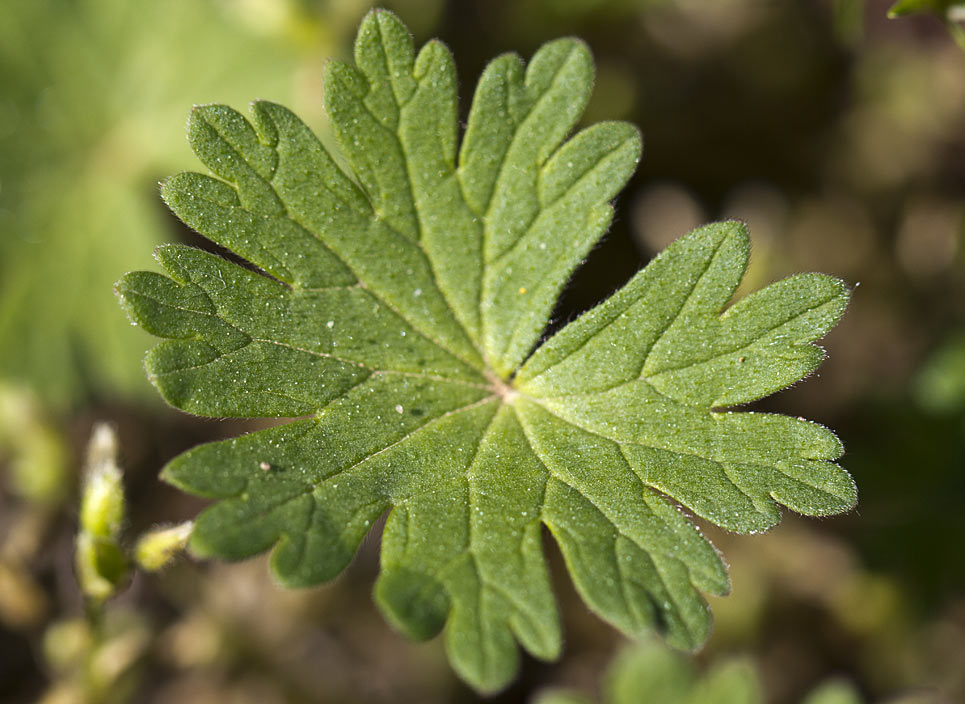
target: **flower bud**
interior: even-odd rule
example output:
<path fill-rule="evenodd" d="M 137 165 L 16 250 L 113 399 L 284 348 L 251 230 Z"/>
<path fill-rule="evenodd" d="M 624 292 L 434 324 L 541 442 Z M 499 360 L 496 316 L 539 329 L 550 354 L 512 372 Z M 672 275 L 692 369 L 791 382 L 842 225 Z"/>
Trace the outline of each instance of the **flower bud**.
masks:
<path fill-rule="evenodd" d="M 103 601 L 114 595 L 127 581 L 129 574 L 128 561 L 119 543 L 119 538 L 125 510 L 125 504 L 121 471 L 116 462 L 117 444 L 116 435 L 111 427 L 105 424 L 98 424 L 94 429 L 89 446 L 82 491 L 79 530 L 75 544 L 75 568 L 82 592 L 92 600 Z"/>
<path fill-rule="evenodd" d="M 82 531 L 102 538 L 117 539 L 124 516 L 125 507 L 121 471 L 116 462 L 117 440 L 113 429 L 104 423 L 95 426 L 89 446 L 81 503 L 80 526 Z"/>
<path fill-rule="evenodd" d="M 135 559 L 138 565 L 148 571 L 156 571 L 166 567 L 177 553 L 185 548 L 193 530 L 193 522 L 189 521 L 173 526 L 162 526 L 143 534 L 138 541 L 135 550 Z"/>

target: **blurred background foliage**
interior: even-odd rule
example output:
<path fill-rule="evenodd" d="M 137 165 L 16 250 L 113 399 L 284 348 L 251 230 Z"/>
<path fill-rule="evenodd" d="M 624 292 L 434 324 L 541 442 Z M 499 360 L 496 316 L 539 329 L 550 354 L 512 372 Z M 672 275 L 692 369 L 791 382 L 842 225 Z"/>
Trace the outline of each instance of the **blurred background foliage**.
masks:
<path fill-rule="evenodd" d="M 859 484 L 860 506 L 852 515 L 818 522 L 790 519 L 766 536 L 742 537 L 707 531 L 732 564 L 733 596 L 712 600 L 718 627 L 696 664 L 702 671 L 737 653 L 757 670 L 766 702 L 796 702 L 831 677 L 861 702 L 965 702 L 965 276 L 965 57 L 937 16 L 889 18 L 886 0 L 398 0 L 382 4 L 398 11 L 420 42 L 437 35 L 451 46 L 461 72 L 464 112 L 477 75 L 492 56 L 512 49 L 526 56 L 547 39 L 573 33 L 587 39 L 599 63 L 596 90 L 585 120 L 627 119 L 642 127 L 646 142 L 644 161 L 622 197 L 611 233 L 569 285 L 553 320 L 559 326 L 610 293 L 670 240 L 709 220 L 735 216 L 749 222 L 754 249 L 744 292 L 795 271 L 820 269 L 857 285 L 849 313 L 825 343 L 831 354 L 818 376 L 755 407 L 802 415 L 836 428 L 848 448 L 844 462 Z M 95 421 L 111 421 L 118 430 L 128 501 L 127 542 L 156 523 L 191 519 L 201 505 L 157 483 L 158 468 L 183 449 L 260 424 L 191 419 L 162 406 L 144 379 L 140 361 L 150 340 L 128 324 L 112 296 L 111 284 L 128 269 L 152 267 L 151 249 L 165 240 L 208 246 L 164 211 L 156 183 L 179 169 L 197 169 L 181 128 L 191 104 L 272 99 L 293 107 L 329 141 L 321 104 L 321 69 L 326 56 L 347 57 L 356 25 L 371 4 L 362 0 L 5 0 L 0 11 L 0 700 L 6 702 L 475 702 L 448 670 L 439 642 L 412 645 L 390 631 L 369 600 L 379 541 L 372 536 L 350 570 L 334 584 L 307 591 L 279 591 L 258 559 L 239 565 L 178 563 L 159 575 L 135 574 L 129 588 L 94 620 L 85 609 L 72 569 L 83 449 Z M 568 635 L 564 658 L 553 665 L 526 660 L 519 682 L 492 701 L 529 702 L 550 686 L 594 698 L 620 640 L 578 601 L 547 541 Z"/>

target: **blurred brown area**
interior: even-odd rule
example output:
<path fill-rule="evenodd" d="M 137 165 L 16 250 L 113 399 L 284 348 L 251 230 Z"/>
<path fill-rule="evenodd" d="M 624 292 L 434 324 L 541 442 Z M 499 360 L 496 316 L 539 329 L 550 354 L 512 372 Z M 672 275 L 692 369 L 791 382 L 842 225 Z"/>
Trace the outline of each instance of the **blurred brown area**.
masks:
<path fill-rule="evenodd" d="M 965 292 L 965 55 L 930 17 L 886 20 L 887 1 L 786 0 L 399 0 L 390 3 L 421 41 L 437 35 L 451 47 L 460 70 L 464 114 L 477 76 L 489 59 L 506 50 L 528 56 L 544 41 L 569 33 L 586 39 L 598 62 L 597 84 L 585 121 L 624 119 L 639 125 L 645 137 L 644 162 L 617 202 L 616 224 L 567 287 L 553 320 L 555 328 L 611 294 L 661 248 L 699 223 L 737 217 L 749 224 L 754 252 L 742 294 L 796 271 L 817 270 L 843 277 L 856 288 L 848 314 L 824 342 L 829 357 L 816 376 L 753 407 L 810 418 L 836 429 L 848 450 L 843 462 L 858 481 L 860 504 L 851 515 L 818 521 L 789 517 L 768 535 L 744 537 L 706 531 L 731 564 L 732 595 L 712 602 L 718 625 L 700 660 L 747 652 L 760 667 L 770 702 L 794 702 L 827 676 L 844 677 L 870 701 L 965 701 Z M 440 642 L 410 644 L 384 624 L 369 596 L 378 565 L 378 529 L 374 529 L 351 568 L 332 585 L 290 592 L 273 586 L 262 558 L 236 565 L 181 562 L 159 575 L 138 575 L 95 630 L 86 621 L 71 566 L 79 465 L 91 426 L 100 419 L 116 424 L 130 505 L 127 531 L 133 536 L 159 522 L 186 520 L 203 506 L 156 480 L 162 464 L 190 446 L 258 427 L 254 424 L 189 418 L 154 401 L 137 369 L 147 338 L 138 331 L 133 347 L 76 345 L 86 351 L 44 364 L 77 365 L 73 378 L 60 367 L 31 367 L 32 359 L 0 360 L 0 702 L 94 702 L 175 703 L 477 702 L 449 670 Z M 178 85 L 179 69 L 156 74 L 157 62 L 176 62 L 188 43 L 207 42 L 207 62 L 250 45 L 262 70 L 212 82 L 247 98 L 270 97 L 290 103 L 325 137 L 320 78 L 324 56 L 348 56 L 353 29 L 370 4 L 361 0 L 198 0 L 180 24 L 155 28 L 134 10 L 110 25 L 116 1 L 13 3 L 0 11 L 59 40 L 58 24 L 92 24 L 144 38 L 101 47 L 101 73 L 115 64 L 160 82 L 150 90 L 112 96 L 112 74 L 91 81 L 72 54 L 31 73 L 45 47 L 41 38 L 16 46 L 11 33 L 0 35 L 0 277 L 0 330 L 48 345 L 66 344 L 28 288 L 16 289 L 10 261 L 27 271 L 50 253 L 33 245 L 57 236 L 48 215 L 59 199 L 38 195 L 53 164 L 67 160 L 124 175 L 93 192 L 124 200 L 107 227 L 67 211 L 71 239 L 96 249 L 147 231 L 139 259 L 112 262 L 106 283 L 143 264 L 154 238 L 201 243 L 162 209 L 154 183 L 177 170 L 198 168 L 183 145 L 182 118 L 198 95 Z M 592 694 L 621 638 L 591 614 L 575 595 L 554 545 L 546 540 L 567 635 L 563 659 L 546 665 L 525 657 L 520 679 L 491 702 L 526 702 L 545 686 L 566 685 Z M 78 138 L 90 104 L 112 108 L 83 132 L 93 136 L 111 118 L 114 147 Z M 59 96 L 64 125 L 35 124 L 50 96 Z M 63 99 L 67 80 L 84 83 L 83 100 Z M 122 313 L 100 315 L 110 329 L 128 326 Z M 30 329 L 7 328 L 26 311 Z"/>

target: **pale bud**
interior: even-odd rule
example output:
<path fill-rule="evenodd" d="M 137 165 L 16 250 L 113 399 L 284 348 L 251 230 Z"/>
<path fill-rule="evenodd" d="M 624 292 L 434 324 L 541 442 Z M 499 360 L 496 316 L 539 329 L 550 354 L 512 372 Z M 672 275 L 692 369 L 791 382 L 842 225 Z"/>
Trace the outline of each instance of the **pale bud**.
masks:
<path fill-rule="evenodd" d="M 119 537 L 125 511 L 125 503 L 121 471 L 116 462 L 117 446 L 116 434 L 109 425 L 99 424 L 94 428 L 88 450 L 82 492 L 80 514 L 80 529 L 75 542 L 75 567 L 82 592 L 91 599 L 103 601 L 114 595 L 127 580 L 129 571 L 127 559 L 119 544 Z"/>
<path fill-rule="evenodd" d="M 116 462 L 117 442 L 115 431 L 108 424 L 99 424 L 94 428 L 88 450 L 81 504 L 80 519 L 81 530 L 95 536 L 112 539 L 118 536 L 124 517 L 125 505 L 121 471 Z"/>
<path fill-rule="evenodd" d="M 165 567 L 175 556 L 179 552 L 185 548 L 193 530 L 193 522 L 188 521 L 178 525 L 158 527 L 146 533 L 138 540 L 135 550 L 135 559 L 139 566 L 148 571 L 156 571 Z"/>

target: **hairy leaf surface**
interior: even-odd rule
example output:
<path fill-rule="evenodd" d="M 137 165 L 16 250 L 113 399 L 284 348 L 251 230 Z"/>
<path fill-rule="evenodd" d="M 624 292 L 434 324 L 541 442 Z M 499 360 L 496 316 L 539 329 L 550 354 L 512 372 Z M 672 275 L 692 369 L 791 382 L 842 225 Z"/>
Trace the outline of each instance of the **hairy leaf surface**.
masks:
<path fill-rule="evenodd" d="M 830 430 L 797 418 L 725 410 L 782 389 L 814 370 L 824 355 L 814 344 L 842 315 L 849 293 L 841 281 L 816 273 L 787 278 L 726 308 L 747 264 L 748 236 L 740 222 L 710 224 L 677 241 L 614 296 L 538 345 L 562 286 L 611 223 L 613 198 L 634 170 L 642 147 L 635 127 L 601 122 L 570 136 L 588 99 L 594 69 L 587 47 L 575 39 L 562 39 L 542 47 L 526 65 L 513 54 L 494 59 L 480 80 L 460 142 L 453 59 L 443 45 L 431 41 L 416 54 L 406 28 L 389 12 L 375 11 L 365 19 L 356 42 L 354 66 L 333 61 L 326 70 L 326 106 L 349 169 L 343 171 L 306 126 L 282 106 L 256 101 L 248 119 L 226 106 L 196 107 L 189 124 L 190 144 L 214 176 L 186 172 L 170 179 L 162 189 L 166 202 L 186 223 L 254 265 L 256 272 L 186 246 L 166 246 L 156 253 L 168 276 L 138 271 L 121 279 L 117 289 L 133 321 L 165 339 L 147 357 L 148 376 L 171 405 L 204 416 L 299 418 L 285 425 L 196 448 L 170 462 L 163 477 L 186 491 L 217 500 L 199 517 L 190 547 L 199 555 L 238 560 L 271 548 L 271 570 L 284 585 L 305 586 L 333 578 L 346 566 L 373 524 L 387 512 L 376 600 L 390 623 L 413 638 L 430 638 L 443 629 L 450 659 L 458 674 L 483 692 L 501 688 L 517 670 L 518 644 L 540 659 L 556 658 L 562 639 L 541 538 L 545 525 L 559 544 L 576 587 L 591 609 L 628 635 L 659 629 L 679 648 L 699 648 L 711 623 L 701 592 L 726 593 L 729 581 L 721 558 L 679 507 L 740 533 L 764 530 L 780 520 L 780 505 L 814 516 L 846 511 L 856 500 L 851 478 L 833 462 L 842 448 Z"/>

